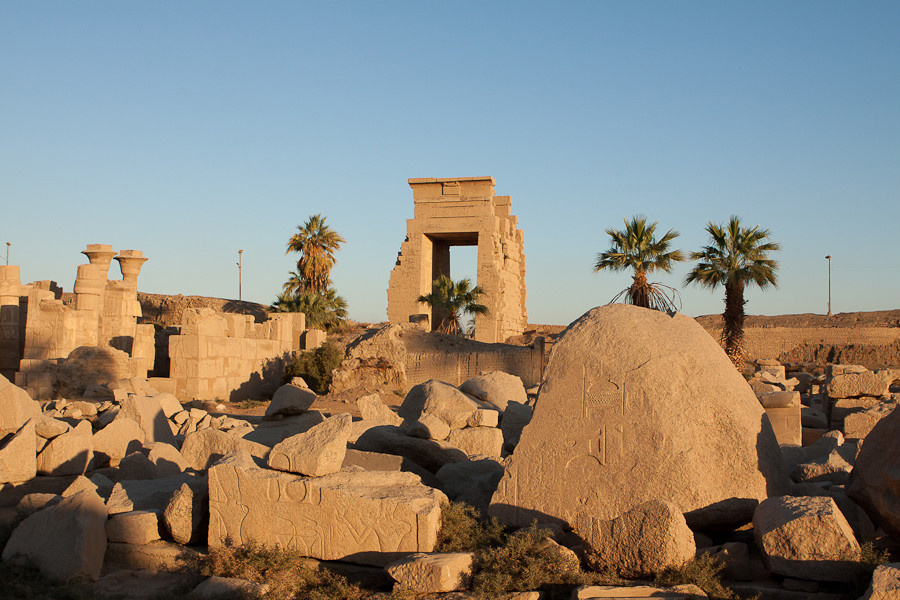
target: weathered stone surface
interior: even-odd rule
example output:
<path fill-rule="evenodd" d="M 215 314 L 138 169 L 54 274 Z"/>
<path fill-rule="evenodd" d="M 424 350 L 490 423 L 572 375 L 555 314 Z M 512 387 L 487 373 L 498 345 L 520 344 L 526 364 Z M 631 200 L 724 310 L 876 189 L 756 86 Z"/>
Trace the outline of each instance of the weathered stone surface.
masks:
<path fill-rule="evenodd" d="M 171 572 L 182 572 L 187 562 L 202 558 L 197 551 L 184 546 L 160 540 L 146 544 L 130 544 L 114 542 L 109 542 L 107 546 L 106 564 L 129 569 L 144 569 L 154 572 L 158 571 Z"/>
<path fill-rule="evenodd" d="M 274 469 L 310 476 L 320 476 L 338 472 L 341 468 L 349 437 L 352 418 L 349 413 L 343 413 L 329 418 L 305 432 L 286 439 L 274 446 L 268 457 L 268 466 Z"/>
<path fill-rule="evenodd" d="M 820 482 L 829 481 L 836 484 L 845 484 L 853 467 L 852 462 L 854 458 L 854 450 L 848 446 L 839 448 L 834 450 L 826 456 L 818 458 L 810 462 L 798 465 L 792 472 L 792 478 L 798 482 Z"/>
<path fill-rule="evenodd" d="M 93 491 L 102 497 L 102 495 L 99 490 L 99 486 L 84 475 L 78 475 L 75 479 L 61 494 L 64 498 L 70 496 L 85 490 Z M 111 490 L 112 485 L 110 485 Z"/>
<path fill-rule="evenodd" d="M 895 563 L 880 564 L 875 570 L 869 587 L 859 600 L 895 600 L 900 597 L 900 563 Z"/>
<path fill-rule="evenodd" d="M 446 440 L 450 433 L 450 428 L 444 421 L 433 415 L 426 414 L 410 424 L 407 431 L 408 435 L 424 439 L 428 439 L 440 441 Z"/>
<path fill-rule="evenodd" d="M 290 384 L 286 384 L 279 387 L 273 395 L 272 400 L 266 410 L 265 416 L 270 417 L 277 415 L 294 415 L 301 414 L 310 408 L 317 397 L 316 394 L 307 388 Z"/>
<path fill-rule="evenodd" d="M 871 431 L 880 420 L 892 412 L 898 405 L 892 402 L 883 402 L 863 411 L 849 414 L 844 418 L 843 427 L 843 431 L 846 438 L 851 439 L 864 439 Z"/>
<path fill-rule="evenodd" d="M 315 478 L 309 478 L 258 468 L 246 452 L 237 452 L 210 468 L 209 504 L 210 508 L 209 547 L 221 547 L 227 539 L 239 544 L 251 539 L 263 544 L 292 548 L 307 556 L 328 560 L 341 560 L 384 566 L 406 554 L 433 550 L 440 522 L 441 505 L 448 501 L 441 492 L 422 485 L 414 474 L 401 472 L 342 472 Z"/>
<path fill-rule="evenodd" d="M 866 438 L 847 483 L 847 494 L 864 508 L 875 521 L 896 540 L 900 541 L 900 410 L 894 410 L 876 424 Z"/>
<path fill-rule="evenodd" d="M 465 394 L 455 387 L 444 382 L 432 379 L 424 383 L 413 386 L 407 394 L 398 411 L 399 416 L 410 421 L 418 420 L 424 415 L 432 415 L 442 420 L 452 429 L 458 429 L 466 426 L 468 419 L 476 409 L 489 407 L 485 403 L 479 402 L 474 398 Z"/>
<path fill-rule="evenodd" d="M 534 518 L 572 523 L 576 513 L 584 512 L 602 520 L 611 519 L 646 501 L 662 498 L 674 503 L 696 529 L 748 521 L 757 502 L 790 486 L 775 436 L 755 395 L 712 337 L 691 317 L 617 304 L 593 309 L 569 326 L 556 343 L 547 364 L 533 419 L 525 429 L 492 502 L 491 513 L 509 523 L 527 525 Z"/>
<path fill-rule="evenodd" d="M 95 580 L 99 577 L 107 544 L 105 529 L 107 515 L 102 499 L 90 490 L 86 490 L 64 499 L 57 505 L 35 513 L 23 520 L 14 531 L 2 553 L 2 560 L 16 560 L 17 555 L 33 561 L 43 574 L 55 580 L 65 581 L 78 576 L 86 576 Z"/>
<path fill-rule="evenodd" d="M 69 431 L 52 439 L 37 456 L 37 470 L 38 474 L 55 476 L 70 475 L 78 475 L 84 473 L 93 456 L 92 447 L 92 428 L 89 422 L 81 421 L 78 425 Z"/>
<path fill-rule="evenodd" d="M 887 369 L 875 371 L 867 371 L 860 373 L 847 373 L 834 376 L 827 385 L 826 392 L 830 398 L 849 398 L 863 396 L 870 396 L 877 397 L 889 395 L 889 387 L 893 377 L 892 371 Z"/>
<path fill-rule="evenodd" d="M 163 513 L 163 522 L 175 542 L 184 545 L 206 541 L 205 531 L 201 531 L 201 526 L 208 514 L 208 489 L 204 486 L 196 489 L 185 483 L 173 493 Z"/>
<path fill-rule="evenodd" d="M 165 413 L 158 399 L 154 397 L 131 395 L 121 402 L 119 417 L 126 417 L 138 423 L 144 433 L 145 442 L 164 442 L 175 446 L 175 439 Z"/>
<path fill-rule="evenodd" d="M 468 420 L 467 423 L 468 427 L 498 427 L 501 413 L 498 411 L 490 409 L 477 409 Z"/>
<path fill-rule="evenodd" d="M 387 426 L 378 426 L 370 429 L 363 433 L 354 445 L 355 449 L 366 451 L 399 455 L 404 456 L 420 465 L 432 473 L 436 473 L 445 464 L 464 461 L 468 460 L 468 456 L 461 450 L 447 443 L 433 440 L 425 440 L 407 435 L 401 428 Z"/>
<path fill-rule="evenodd" d="M 361 397 L 357 401 L 357 405 L 360 411 L 361 418 L 365 421 L 370 421 L 373 425 L 386 425 L 401 426 L 403 419 L 382 402 L 379 394 L 375 393 Z"/>
<path fill-rule="evenodd" d="M 840 426 L 849 415 L 865 411 L 876 406 L 881 402 L 878 398 L 866 396 L 865 397 L 849 398 L 840 399 L 836 400 L 832 406 L 831 415 L 831 423 L 833 428 Z"/>
<path fill-rule="evenodd" d="M 0 430 L 20 429 L 30 418 L 39 419 L 41 415 L 40 404 L 31 398 L 27 392 L 12 383 L 0 374 Z"/>
<path fill-rule="evenodd" d="M 163 477 L 180 473 L 189 467 L 179 451 L 174 446 L 160 442 L 149 443 L 147 447 L 148 452 L 147 456 L 150 461 L 155 465 L 158 477 Z"/>
<path fill-rule="evenodd" d="M 471 457 L 477 455 L 495 457 L 501 456 L 504 441 L 502 431 L 492 427 L 468 427 L 464 429 L 452 430 L 447 440 L 449 444 L 455 446 Z"/>
<path fill-rule="evenodd" d="M 754 534 L 767 568 L 770 572 L 790 577 L 820 581 L 850 581 L 858 576 L 860 547 L 848 522 L 830 497 L 803 497 L 782 496 L 767 499 L 758 505 L 753 518 Z"/>
<path fill-rule="evenodd" d="M 482 510 L 486 510 L 504 472 L 503 466 L 496 460 L 484 459 L 447 464 L 438 471 L 436 476 L 440 483 L 440 487 L 448 496 L 452 500 L 464 502 Z"/>
<path fill-rule="evenodd" d="M 421 479 L 422 483 L 430 487 L 442 489 L 441 481 L 433 474 L 411 460 L 403 456 L 382 453 L 370 452 L 353 449 L 347 449 L 341 467 L 357 466 L 369 471 L 403 471 L 413 473 Z"/>
<path fill-rule="evenodd" d="M 118 476 L 123 480 L 144 480 L 155 479 L 159 477 L 156 466 L 150 460 L 143 451 L 134 451 L 127 456 L 118 464 Z"/>
<path fill-rule="evenodd" d="M 166 509 L 172 496 L 185 484 L 189 485 L 195 492 L 201 491 L 207 487 L 207 478 L 183 472 L 182 474 L 149 480 L 127 480 L 117 482 L 106 504 L 107 510 L 110 515 L 137 510 L 151 510 L 161 513 Z"/>
<path fill-rule="evenodd" d="M 67 432 L 70 428 L 69 424 L 64 421 L 45 415 L 41 415 L 35 422 L 35 434 L 48 440 Z"/>
<path fill-rule="evenodd" d="M 494 406 L 501 411 L 505 411 L 509 402 L 513 401 L 523 404 L 527 404 L 527 394 L 522 381 L 518 376 L 499 371 L 495 371 L 468 380 L 459 387 L 461 391 L 477 398 Z"/>
<path fill-rule="evenodd" d="M 268 589 L 267 585 L 236 578 L 213 576 L 208 578 L 191 591 L 188 595 L 189 598 L 199 600 L 230 600 L 235 598 L 254 597 L 262 597 Z"/>
<path fill-rule="evenodd" d="M 616 586 L 582 586 L 573 591 L 571 600 L 592 600 L 596 599 L 611 600 L 627 600 L 635 598 L 647 598 L 677 600 L 694 600 L 698 598 L 704 598 L 708 596 L 698 587 L 691 584 L 684 584 L 669 588 L 646 586 L 641 585 L 624 587 Z"/>
<path fill-rule="evenodd" d="M 509 448 L 514 447 L 518 444 L 522 432 L 525 426 L 531 421 L 533 414 L 533 407 L 528 405 L 515 402 L 510 402 L 501 417 L 500 422 L 500 427 L 504 437 L 504 443 Z"/>
<path fill-rule="evenodd" d="M 322 412 L 310 410 L 301 414 L 281 416 L 274 420 L 265 420 L 255 429 L 240 434 L 237 429 L 232 434 L 247 440 L 261 444 L 272 448 L 278 443 L 294 435 L 305 432 L 326 419 Z"/>
<path fill-rule="evenodd" d="M 639 505 L 613 520 L 602 520 L 588 514 L 579 514 L 576 521 L 576 531 L 587 543 L 594 552 L 589 556 L 593 566 L 600 570 L 608 568 L 626 576 L 640 576 L 658 572 L 668 567 L 678 567 L 695 556 L 696 548 L 693 535 L 680 511 L 671 503 L 655 500 Z"/>
<path fill-rule="evenodd" d="M 109 518 L 106 524 L 106 534 L 108 542 L 116 542 L 134 544 L 146 544 L 161 539 L 159 533 L 159 519 L 156 511 L 140 510 L 113 515 Z"/>
<path fill-rule="evenodd" d="M 427 594 L 448 592 L 467 589 L 471 583 L 473 554 L 468 552 L 461 553 L 414 553 L 388 565 L 385 569 L 396 582 L 395 589 Z"/>
<path fill-rule="evenodd" d="M 15 510 L 18 515 L 24 518 L 40 510 L 58 504 L 62 499 L 61 495 L 50 493 L 30 493 L 23 496 L 20 501 L 16 504 Z"/>
<path fill-rule="evenodd" d="M 166 417 L 166 418 L 170 418 L 184 409 L 180 401 L 171 393 L 161 393 L 154 396 L 154 397 L 159 403 Z"/>
<path fill-rule="evenodd" d="M 9 439 L 0 445 L 0 484 L 26 481 L 35 477 L 37 470 L 37 463 L 35 449 L 35 419 L 30 419 L 25 423 Z"/>
<path fill-rule="evenodd" d="M 181 453 L 187 465 L 191 468 L 197 470 L 206 470 L 213 464 L 225 456 L 239 449 L 244 449 L 254 457 L 264 460 L 268 457 L 270 450 L 268 446 L 212 429 L 206 429 L 201 431 L 192 433 L 187 436 L 181 449 Z"/>

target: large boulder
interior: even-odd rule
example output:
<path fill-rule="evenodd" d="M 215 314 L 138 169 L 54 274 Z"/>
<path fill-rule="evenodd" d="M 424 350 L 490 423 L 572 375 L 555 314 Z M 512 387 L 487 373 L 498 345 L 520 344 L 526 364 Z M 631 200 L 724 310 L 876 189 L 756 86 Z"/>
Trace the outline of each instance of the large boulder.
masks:
<path fill-rule="evenodd" d="M 310 476 L 320 476 L 338 472 L 341 468 L 347 447 L 352 419 L 350 413 L 341 413 L 325 420 L 305 432 L 289 437 L 273 447 L 268 457 L 269 468 Z"/>
<path fill-rule="evenodd" d="M 753 517 L 753 532 L 767 568 L 770 572 L 788 577 L 820 581 L 851 581 L 860 575 L 860 547 L 849 524 L 831 497 L 800 497 L 784 496 L 767 499 L 758 506 Z"/>
<path fill-rule="evenodd" d="M 145 440 L 149 442 L 164 442 L 175 446 L 175 438 L 159 399 L 155 397 L 129 395 L 126 399 L 122 400 L 119 415 L 133 420 L 140 425 L 144 433 Z"/>
<path fill-rule="evenodd" d="M 894 600 L 900 596 L 900 563 L 895 563 L 880 564 L 874 571 L 870 585 L 860 600 Z"/>
<path fill-rule="evenodd" d="M 369 429 L 359 437 L 352 447 L 358 450 L 380 453 L 393 454 L 406 457 L 425 468 L 431 473 L 435 473 L 446 464 L 456 462 L 467 461 L 468 457 L 465 452 L 445 442 L 423 439 L 407 435 L 401 428 L 390 426 L 377 426 Z"/>
<path fill-rule="evenodd" d="M 526 391 L 521 379 L 517 376 L 500 371 L 494 371 L 468 380 L 461 385 L 459 389 L 463 392 L 475 397 L 494 406 L 501 411 L 505 411 L 509 402 L 518 402 L 525 405 L 528 399 Z"/>
<path fill-rule="evenodd" d="M 402 418 L 381 401 L 380 394 L 374 393 L 362 397 L 357 400 L 357 405 L 359 409 L 362 420 L 371 422 L 373 426 L 382 425 L 386 425 L 401 426 L 403 421 Z"/>
<path fill-rule="evenodd" d="M 71 475 L 79 475 L 85 472 L 93 456 L 92 447 L 92 428 L 89 421 L 80 421 L 78 425 L 69 431 L 52 439 L 37 456 L 37 473 L 44 475 L 58 476 Z"/>
<path fill-rule="evenodd" d="M 187 435 L 181 449 L 181 453 L 187 465 L 191 468 L 197 470 L 206 470 L 213 464 L 225 456 L 234 452 L 239 448 L 245 450 L 253 456 L 264 461 L 268 456 L 270 451 L 269 447 L 259 443 L 231 435 L 214 429 L 209 428 Z"/>
<path fill-rule="evenodd" d="M 435 594 L 468 589 L 472 578 L 473 553 L 467 552 L 460 553 L 414 553 L 388 565 L 385 569 L 396 582 L 395 590 L 402 590 L 419 594 Z"/>
<path fill-rule="evenodd" d="M 30 418 L 40 419 L 41 415 L 40 404 L 31 398 L 27 392 L 12 383 L 2 375 L 0 375 L 0 430 L 20 429 Z"/>
<path fill-rule="evenodd" d="M 790 485 L 775 435 L 756 396 L 712 337 L 692 318 L 626 305 L 610 305 L 593 309 L 569 326 L 555 345 L 547 365 L 532 420 L 525 429 L 492 502 L 490 513 L 511 524 L 527 525 L 534 519 L 572 524 L 577 513 L 588 513 L 599 519 L 611 519 L 647 501 L 664 498 L 684 513 L 689 525 L 700 529 L 749 521 L 758 502 L 773 494 L 783 493 Z"/>
<path fill-rule="evenodd" d="M 886 369 L 875 371 L 867 371 L 860 373 L 847 373 L 834 376 L 827 385 L 826 392 L 830 398 L 848 398 L 864 396 L 882 397 L 889 394 L 889 387 L 893 379 L 893 371 Z"/>
<path fill-rule="evenodd" d="M 296 415 L 301 414 L 310 408 L 316 399 L 316 394 L 307 388 L 291 384 L 285 384 L 278 388 L 273 395 L 272 400 L 266 410 L 265 417 L 273 417 L 277 415 Z"/>
<path fill-rule="evenodd" d="M 94 580 L 98 579 L 103 563 L 107 542 L 105 528 L 107 513 L 102 499 L 93 491 L 85 490 L 61 500 L 58 504 L 35 513 L 23 520 L 13 532 L 2 553 L 2 560 L 19 560 L 23 558 L 32 562 L 49 578 L 65 582 L 77 576 L 85 576 Z"/>
<path fill-rule="evenodd" d="M 0 484 L 26 481 L 35 477 L 37 465 L 35 449 L 36 448 L 35 419 L 30 419 L 25 423 L 7 441 L 0 441 Z"/>
<path fill-rule="evenodd" d="M 240 451 L 215 464 L 209 471 L 209 495 L 210 521 L 208 543 L 210 548 L 221 548 L 228 540 L 236 545 L 252 540 L 265 545 L 295 549 L 302 555 L 325 560 L 338 560 L 384 566 L 406 554 L 432 551 L 436 542 L 442 506 L 447 500 L 443 493 L 422 484 L 415 474 L 403 472 L 350 471 L 310 478 L 259 468 L 246 452 Z"/>
<path fill-rule="evenodd" d="M 867 436 L 849 478 L 847 489 L 848 495 L 863 507 L 877 523 L 896 540 L 900 541 L 900 410 L 895 410 L 877 422 Z"/>
<path fill-rule="evenodd" d="M 425 415 L 432 415 L 442 420 L 452 429 L 457 429 L 465 427 L 470 416 L 479 408 L 490 408 L 491 406 L 468 395 L 448 383 L 432 379 L 412 387 L 407 394 L 398 410 L 399 416 L 410 421 L 414 421 Z"/>
<path fill-rule="evenodd" d="M 592 551 L 590 558 L 593 568 L 600 570 L 610 569 L 629 577 L 653 574 L 670 567 L 677 568 L 695 556 L 696 548 L 693 534 L 680 511 L 670 503 L 657 500 L 642 504 L 612 520 L 599 520 L 590 515 L 582 514 L 577 517 L 576 531 L 588 544 Z"/>

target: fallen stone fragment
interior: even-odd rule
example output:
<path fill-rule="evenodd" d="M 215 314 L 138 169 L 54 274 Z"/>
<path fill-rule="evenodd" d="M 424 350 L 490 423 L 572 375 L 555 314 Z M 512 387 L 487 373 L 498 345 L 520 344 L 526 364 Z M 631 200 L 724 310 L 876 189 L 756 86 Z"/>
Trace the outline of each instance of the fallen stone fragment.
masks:
<path fill-rule="evenodd" d="M 46 577 L 59 581 L 66 581 L 79 576 L 85 576 L 93 580 L 98 579 L 103 563 L 107 542 L 105 530 L 107 515 L 102 499 L 89 489 L 62 500 L 58 505 L 37 512 L 26 518 L 13 532 L 2 553 L 2 559 L 17 561 L 24 559 L 32 561 Z"/>
<path fill-rule="evenodd" d="M 0 375 L 0 430 L 8 430 L 19 429 L 30 419 L 41 419 L 41 408 L 39 403 L 31 398 L 27 392 L 12 383 L 2 375 Z"/>
<path fill-rule="evenodd" d="M 145 439 L 144 432 L 138 423 L 131 418 L 121 415 L 93 435 L 92 445 L 99 464 L 109 464 L 115 467 L 127 455 L 140 448 Z"/>
<path fill-rule="evenodd" d="M 414 553 L 388 565 L 385 569 L 396 582 L 395 589 L 423 594 L 441 593 L 468 589 L 471 582 L 473 554 L 468 552 L 462 553 Z"/>
<path fill-rule="evenodd" d="M 117 482 L 106 504 L 109 515 L 136 510 L 153 510 L 161 514 L 168 505 L 171 498 L 182 485 L 186 484 L 196 491 L 205 489 L 207 485 L 207 478 L 189 473 L 182 474 L 149 480 L 127 480 Z"/>
<path fill-rule="evenodd" d="M 79 475 L 72 483 L 72 484 L 63 491 L 61 495 L 64 497 L 70 496 L 85 490 L 89 490 L 102 496 L 98 490 L 98 486 L 90 479 L 83 475 Z"/>
<path fill-rule="evenodd" d="M 880 564 L 875 570 L 872 577 L 872 581 L 865 593 L 859 600 L 895 600 L 900 597 L 900 563 L 895 563 Z"/>
<path fill-rule="evenodd" d="M 442 492 L 424 486 L 414 474 L 402 472 L 341 472 L 314 478 L 307 478 L 257 467 L 248 453 L 240 450 L 209 469 L 209 495 L 210 521 L 208 543 L 210 548 L 221 548 L 228 540 L 236 545 L 252 540 L 265 545 L 296 549 L 301 555 L 328 560 L 338 560 L 383 566 L 409 553 L 432 551 L 436 542 L 442 505 L 448 501 Z"/>
<path fill-rule="evenodd" d="M 361 418 L 365 421 L 371 422 L 373 426 L 380 425 L 386 425 L 401 426 L 403 419 L 382 402 L 379 394 L 375 393 L 361 397 L 357 401 L 357 406 L 359 407 Z"/>
<path fill-rule="evenodd" d="M 767 568 L 770 572 L 794 578 L 818 581 L 851 581 L 860 574 L 859 558 L 860 548 L 848 522 L 830 497 L 801 497 L 783 496 L 770 498 L 760 503 L 754 514 L 753 521 L 754 536 Z"/>
<path fill-rule="evenodd" d="M 93 456 L 92 447 L 92 427 L 88 421 L 81 421 L 76 427 L 67 432 L 52 439 L 37 456 L 37 473 L 44 475 L 58 476 L 84 474 Z"/>
<path fill-rule="evenodd" d="M 369 471 L 405 471 L 417 475 L 425 486 L 442 489 L 441 481 L 436 476 L 406 457 L 397 455 L 364 451 L 347 448 L 341 467 L 358 466 Z"/>
<path fill-rule="evenodd" d="M 0 446 L 0 484 L 26 481 L 35 477 L 37 470 L 35 424 L 36 419 L 30 419 L 21 426 L 11 438 Z"/>
<path fill-rule="evenodd" d="M 185 565 L 203 558 L 196 550 L 173 543 L 160 540 L 144 544 L 131 544 L 116 542 L 107 543 L 106 565 L 132 569 L 145 569 L 151 571 L 183 572 Z"/>
<path fill-rule="evenodd" d="M 320 476 L 338 472 L 341 468 L 349 437 L 352 419 L 350 413 L 343 413 L 329 418 L 305 432 L 286 439 L 274 446 L 268 457 L 268 465 L 274 469 L 310 476 Z"/>
<path fill-rule="evenodd" d="M 70 428 L 69 424 L 64 421 L 50 417 L 46 415 L 43 415 L 35 421 L 35 434 L 48 440 L 52 439 L 57 436 L 67 432 Z"/>
<path fill-rule="evenodd" d="M 881 525 L 893 539 L 900 542 L 900 410 L 894 410 L 878 422 L 867 436 L 850 475 L 846 488 L 847 494 L 865 509 L 877 524 Z"/>
<path fill-rule="evenodd" d="M 492 405 L 501 411 L 505 411 L 509 402 L 527 403 L 527 394 L 522 381 L 518 376 L 499 371 L 495 371 L 468 380 L 459 387 L 460 391 L 466 393 Z"/>
<path fill-rule="evenodd" d="M 301 414 L 310 408 L 316 399 L 316 394 L 307 388 L 302 387 L 290 384 L 285 384 L 278 388 L 273 395 L 272 400 L 264 413 L 266 417 L 273 417 L 277 415 L 294 415 Z"/>
<path fill-rule="evenodd" d="M 883 369 L 874 372 L 870 371 L 859 373 L 847 373 L 834 376 L 827 385 L 826 392 L 829 397 L 835 399 L 865 396 L 881 397 L 889 394 L 889 387 L 893 379 L 891 370 Z"/>
<path fill-rule="evenodd" d="M 424 439 L 429 439 L 439 441 L 446 440 L 451 431 L 450 427 L 442 420 L 435 416 L 430 414 L 426 414 L 410 424 L 407 431 L 408 435 Z"/>
<path fill-rule="evenodd" d="M 400 455 L 406 457 L 420 465 L 432 473 L 436 473 L 445 464 L 470 460 L 465 452 L 445 442 L 430 440 L 425 440 L 407 435 L 402 429 L 390 426 L 377 426 L 364 432 L 354 444 L 355 449 L 366 451 Z"/>
<path fill-rule="evenodd" d="M 120 416 L 129 418 L 139 424 L 144 434 L 145 442 L 164 442 L 175 446 L 175 439 L 165 413 L 158 399 L 154 397 L 132 395 L 122 401 L 119 414 Z"/>
<path fill-rule="evenodd" d="M 265 461 L 271 449 L 266 446 L 249 440 L 236 437 L 227 433 L 211 429 L 206 429 L 201 431 L 192 433 L 186 437 L 181 449 L 181 453 L 187 465 L 191 468 L 197 470 L 205 470 L 223 457 L 240 448 L 245 450 L 255 457 Z"/>
<path fill-rule="evenodd" d="M 180 473 L 187 469 L 188 465 L 181 453 L 173 446 L 169 444 L 160 442 L 154 442 L 147 445 L 148 452 L 147 457 L 151 463 L 155 466 L 158 477 L 163 477 Z"/>
<path fill-rule="evenodd" d="M 591 548 L 590 561 L 596 570 L 611 569 L 627 577 L 646 575 L 659 572 L 669 567 L 678 567 L 694 557 L 696 553 L 694 537 L 681 512 L 671 503 L 655 500 L 640 505 L 612 520 L 603 520 L 588 514 L 579 515 L 576 522 L 576 531 Z"/>
<path fill-rule="evenodd" d="M 236 578 L 212 576 L 200 584 L 188 594 L 188 598 L 199 600 L 230 600 L 236 598 L 253 597 L 262 597 L 269 590 L 267 585 Z"/>
<path fill-rule="evenodd" d="M 21 517 L 26 517 L 42 509 L 58 504 L 63 498 L 61 495 L 52 493 L 42 493 L 38 492 L 34 493 L 25 494 L 15 506 L 16 513 Z"/>
<path fill-rule="evenodd" d="M 503 466 L 496 460 L 486 458 L 482 459 L 448 464 L 444 466 L 435 474 L 440 483 L 440 489 L 446 493 L 450 499 L 466 503 L 485 512 L 504 472 Z"/>
<path fill-rule="evenodd" d="M 691 600 L 708 597 L 700 588 L 692 584 L 686 584 L 667 588 L 638 585 L 626 587 L 614 586 L 582 586 L 573 591 L 571 600 L 593 600 L 597 599 L 612 600 L 626 600 L 636 598 L 646 598 L 678 600 Z"/>
<path fill-rule="evenodd" d="M 184 409 L 180 401 L 171 393 L 161 393 L 154 396 L 154 398 L 158 401 L 163 412 L 166 418 L 170 418 Z"/>
<path fill-rule="evenodd" d="M 106 533 L 108 542 L 117 542 L 133 544 L 146 544 L 160 539 L 158 514 L 152 511 L 142 510 L 118 514 L 110 517 L 106 524 Z"/>
<path fill-rule="evenodd" d="M 451 445 L 456 447 L 466 453 L 469 457 L 478 456 L 500 457 L 503 449 L 503 435 L 501 430 L 491 427 L 466 427 L 468 428 L 451 431 L 447 441 Z"/>
<path fill-rule="evenodd" d="M 201 526 L 208 514 L 208 490 L 204 487 L 193 488 L 186 483 L 173 493 L 163 513 L 163 521 L 172 538 L 176 543 L 184 545 L 206 541 L 206 535 L 201 530 Z"/>
<path fill-rule="evenodd" d="M 478 409 L 472 414 L 467 423 L 467 427 L 489 427 L 496 428 L 499 424 L 500 412 L 490 409 Z"/>
<path fill-rule="evenodd" d="M 398 411 L 399 416 L 410 421 L 418 420 L 421 416 L 430 414 L 442 420 L 452 429 L 457 429 L 465 427 L 469 418 L 474 411 L 480 408 L 487 408 L 491 406 L 479 401 L 447 383 L 433 379 L 412 387 L 406 396 Z"/>
<path fill-rule="evenodd" d="M 898 405 L 892 402 L 883 402 L 863 411 L 849 414 L 844 418 L 843 425 L 843 431 L 846 438 L 851 439 L 864 439 L 871 431 L 880 420 L 890 414 Z"/>

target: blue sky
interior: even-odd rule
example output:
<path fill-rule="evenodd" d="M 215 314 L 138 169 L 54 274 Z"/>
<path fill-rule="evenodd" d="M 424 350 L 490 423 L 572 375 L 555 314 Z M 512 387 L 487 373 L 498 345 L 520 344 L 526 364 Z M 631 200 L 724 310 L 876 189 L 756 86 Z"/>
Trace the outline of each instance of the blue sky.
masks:
<path fill-rule="evenodd" d="M 781 245 L 778 291 L 748 290 L 748 314 L 825 313 L 827 297 L 827 254 L 831 254 L 833 311 L 900 309 L 900 2 L 755 2 L 18 2 L 0 0 L 0 242 L 11 242 L 11 264 L 20 264 L 23 280 L 55 279 L 69 292 L 86 243 L 142 250 L 149 258 L 138 281 L 141 291 L 237 297 L 237 249 L 243 249 L 243 298 L 269 304 L 297 259 L 284 254 L 287 239 L 310 214 L 321 213 L 347 240 L 331 278 L 356 320 L 384 321 L 388 278 L 414 208 L 408 177 L 494 176 L 497 194 L 508 195 L 525 235 L 529 321 L 564 325 L 595 305 L 604 304 L 631 282 L 629 274 L 591 273 L 595 255 L 609 246 L 604 230 L 639 212 L 681 233 L 676 246 L 691 251 L 705 244 L 705 224 L 739 214 L 747 224 L 764 226 Z M 680 289 L 683 311 L 693 316 L 722 312 L 722 293 L 682 286 L 688 263 L 657 279 Z M 454 276 L 474 275 L 475 254 L 460 248 L 452 254 Z"/>

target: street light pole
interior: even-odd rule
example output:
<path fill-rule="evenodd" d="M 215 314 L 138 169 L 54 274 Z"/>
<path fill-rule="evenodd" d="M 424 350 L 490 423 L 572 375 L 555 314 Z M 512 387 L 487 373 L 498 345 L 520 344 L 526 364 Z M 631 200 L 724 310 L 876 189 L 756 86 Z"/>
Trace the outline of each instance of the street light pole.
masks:
<path fill-rule="evenodd" d="M 833 316 L 831 308 L 831 255 L 827 255 L 826 258 L 828 262 L 828 309 L 827 316 L 829 317 Z"/>
<path fill-rule="evenodd" d="M 243 301 L 242 300 L 242 257 L 243 249 L 239 249 L 238 253 L 239 259 L 237 263 L 239 274 L 239 302 Z"/>
<path fill-rule="evenodd" d="M 6 264 L 8 267 L 9 263 L 9 253 L 11 244 L 10 242 L 6 242 L 6 247 L 7 245 L 6 252 Z"/>

